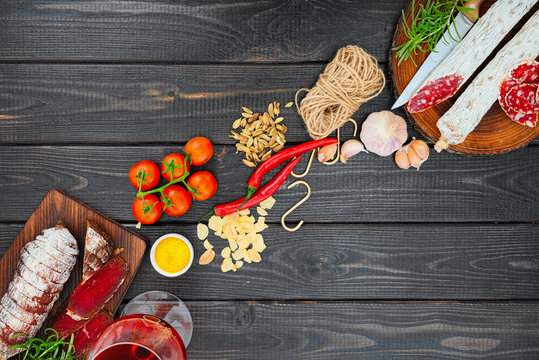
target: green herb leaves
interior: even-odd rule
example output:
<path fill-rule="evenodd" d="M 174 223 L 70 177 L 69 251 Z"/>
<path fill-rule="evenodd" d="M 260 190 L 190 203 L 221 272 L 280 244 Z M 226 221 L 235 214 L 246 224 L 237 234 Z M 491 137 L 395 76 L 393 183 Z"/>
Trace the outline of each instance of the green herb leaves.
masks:
<path fill-rule="evenodd" d="M 419 52 L 428 52 L 433 51 L 436 45 L 447 29 L 449 29 L 449 35 L 455 42 L 461 39 L 460 35 L 455 27 L 451 27 L 456 11 L 464 13 L 475 10 L 464 6 L 464 0 L 428 0 L 425 5 L 419 5 L 419 9 L 416 12 L 416 7 L 415 0 L 412 0 L 411 21 L 409 25 L 404 19 L 403 24 L 403 32 L 409 40 L 392 50 L 398 51 L 395 56 L 399 59 L 398 64 L 410 58 Z M 403 19 L 406 18 L 403 10 Z M 447 43 L 450 39 L 444 39 Z"/>
<path fill-rule="evenodd" d="M 51 328 L 47 328 L 45 331 L 45 335 L 49 334 L 45 340 L 37 338 L 30 339 L 26 334 L 16 334 L 13 336 L 25 336 L 27 340 L 24 344 L 15 345 L 10 348 L 13 349 L 21 349 L 24 351 L 19 354 L 19 360 L 76 360 L 75 353 L 75 349 L 73 345 L 73 333 L 70 337 L 69 341 L 65 341 L 65 338 L 60 338 L 57 332 Z"/>

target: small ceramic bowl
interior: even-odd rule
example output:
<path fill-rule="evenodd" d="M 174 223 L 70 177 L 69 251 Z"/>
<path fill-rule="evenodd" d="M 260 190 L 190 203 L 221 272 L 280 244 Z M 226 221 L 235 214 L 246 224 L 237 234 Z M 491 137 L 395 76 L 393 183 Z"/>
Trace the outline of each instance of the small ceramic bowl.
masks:
<path fill-rule="evenodd" d="M 170 233 L 162 236 L 153 244 L 150 255 L 151 263 L 155 270 L 159 273 L 164 276 L 171 277 L 176 277 L 181 275 L 188 271 L 192 264 L 194 259 L 194 250 L 192 245 L 190 241 L 184 236 L 180 234 L 174 233 Z M 163 270 L 156 264 L 155 259 L 155 251 L 158 244 L 164 239 L 170 237 L 177 238 L 185 243 L 188 247 L 190 251 L 190 259 L 188 265 L 177 273 L 169 273 Z"/>

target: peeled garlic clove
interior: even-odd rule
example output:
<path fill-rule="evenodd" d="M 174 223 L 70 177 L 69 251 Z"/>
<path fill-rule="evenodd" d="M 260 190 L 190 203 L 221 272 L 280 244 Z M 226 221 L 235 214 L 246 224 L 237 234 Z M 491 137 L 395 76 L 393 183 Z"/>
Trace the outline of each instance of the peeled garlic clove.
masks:
<path fill-rule="evenodd" d="M 343 143 L 341 147 L 341 151 L 340 160 L 342 163 L 346 163 L 347 159 L 359 153 L 360 152 L 367 152 L 367 151 L 364 146 L 361 142 L 355 139 L 350 139 Z"/>
<path fill-rule="evenodd" d="M 400 148 L 404 143 L 408 137 L 407 130 L 407 125 L 405 120 L 389 111 L 383 111 L 379 112 L 371 113 L 363 123 L 360 137 L 367 150 L 381 156 L 388 156 Z"/>
<path fill-rule="evenodd" d="M 398 166 L 402 169 L 407 169 L 411 166 L 408 156 L 406 147 L 402 148 L 400 148 L 395 154 L 395 161 Z"/>
<path fill-rule="evenodd" d="M 337 144 L 329 144 L 331 145 L 326 145 L 318 149 L 318 160 L 321 162 L 326 162 L 331 160 L 335 155 L 337 151 Z"/>

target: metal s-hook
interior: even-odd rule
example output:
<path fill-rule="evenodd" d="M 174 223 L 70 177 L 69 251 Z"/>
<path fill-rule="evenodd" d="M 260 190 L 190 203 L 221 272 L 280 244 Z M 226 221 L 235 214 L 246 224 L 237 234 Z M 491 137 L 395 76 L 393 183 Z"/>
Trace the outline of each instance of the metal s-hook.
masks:
<path fill-rule="evenodd" d="M 327 161 L 322 163 L 326 165 L 332 165 L 338 162 L 340 158 L 341 147 L 340 138 L 340 128 L 338 128 L 337 131 L 337 138 L 338 142 L 336 155 L 335 155 L 334 159 Z M 353 119 L 351 118 L 344 123 L 351 122 L 354 124 L 354 131 L 353 136 L 355 137 L 357 134 L 358 127 L 357 122 Z"/>
<path fill-rule="evenodd" d="M 302 219 L 295 227 L 291 228 L 287 226 L 285 222 L 285 218 L 297 208 L 306 201 L 308 200 L 311 194 L 311 189 L 309 185 L 306 181 L 302 180 L 297 180 L 286 187 L 289 189 L 299 184 L 303 184 L 307 189 L 307 193 L 304 198 L 303 198 L 282 215 L 281 219 L 281 223 L 284 229 L 291 232 L 297 231 L 302 225 L 304 222 Z"/>
<path fill-rule="evenodd" d="M 301 178 L 305 177 L 308 173 L 310 169 L 315 155 L 316 149 L 313 149 L 311 153 L 307 166 L 303 173 L 299 174 L 294 173 L 294 171 L 291 172 L 291 175 L 297 178 Z"/>

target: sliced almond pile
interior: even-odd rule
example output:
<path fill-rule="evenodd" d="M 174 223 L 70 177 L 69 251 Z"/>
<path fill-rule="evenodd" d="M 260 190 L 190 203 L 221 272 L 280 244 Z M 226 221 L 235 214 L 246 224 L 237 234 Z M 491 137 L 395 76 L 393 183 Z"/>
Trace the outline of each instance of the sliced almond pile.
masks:
<path fill-rule="evenodd" d="M 221 271 L 226 272 L 231 271 L 236 271 L 244 265 L 244 263 L 259 262 L 262 260 L 260 255 L 266 248 L 261 232 L 269 226 L 265 222 L 265 217 L 261 215 L 256 220 L 248 208 L 235 213 L 223 217 L 213 216 L 209 219 L 208 227 L 203 224 L 198 224 L 197 231 L 200 239 L 204 240 L 204 245 L 207 250 L 200 258 L 199 264 L 205 265 L 211 262 L 215 255 L 213 247 L 205 237 L 201 237 L 201 235 L 207 235 L 207 228 L 213 230 L 215 235 L 227 241 L 228 245 L 221 250 L 220 254 L 223 259 L 221 266 Z M 276 201 L 271 197 L 261 203 L 257 209 L 258 214 L 267 214 L 266 210 L 271 209 Z"/>
<path fill-rule="evenodd" d="M 241 129 L 241 133 L 232 130 L 229 136 L 237 140 L 236 148 L 238 153 L 246 155 L 242 162 L 249 167 L 254 167 L 259 163 L 268 159 L 271 155 L 283 149 L 286 142 L 285 135 L 287 128 L 282 122 L 284 118 L 279 116 L 280 112 L 280 103 L 276 101 L 269 104 L 267 111 L 262 114 L 256 113 L 245 107 L 242 108 L 243 112 L 241 117 L 234 121 L 233 125 L 233 129 Z"/>

